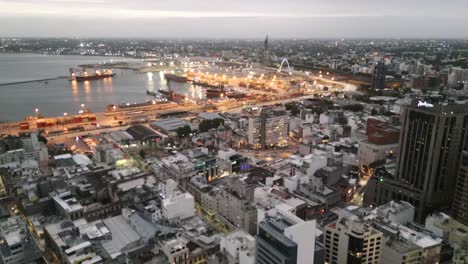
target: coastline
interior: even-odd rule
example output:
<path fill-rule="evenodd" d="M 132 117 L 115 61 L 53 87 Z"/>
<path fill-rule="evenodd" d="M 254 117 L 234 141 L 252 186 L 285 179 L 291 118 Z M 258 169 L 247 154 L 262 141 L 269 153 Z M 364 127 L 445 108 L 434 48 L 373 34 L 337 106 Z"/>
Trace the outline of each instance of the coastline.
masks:
<path fill-rule="evenodd" d="M 57 76 L 59 77 L 48 78 L 40 79 L 30 80 L 20 81 L 4 83 L 0 83 L 0 86 L 13 85 L 18 84 L 29 83 L 36 82 L 40 82 L 52 80 L 65 79 L 69 77 L 65 76 Z"/>

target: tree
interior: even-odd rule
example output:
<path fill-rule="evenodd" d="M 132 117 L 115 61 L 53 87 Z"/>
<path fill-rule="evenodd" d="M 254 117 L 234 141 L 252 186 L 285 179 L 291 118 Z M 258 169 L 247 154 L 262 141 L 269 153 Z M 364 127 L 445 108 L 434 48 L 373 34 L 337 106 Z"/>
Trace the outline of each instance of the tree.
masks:
<path fill-rule="evenodd" d="M 378 111 L 374 108 L 372 108 L 371 113 L 371 115 L 378 115 Z"/>
<path fill-rule="evenodd" d="M 355 112 L 360 112 L 364 110 L 364 106 L 360 104 L 354 104 L 350 105 L 347 105 L 343 106 L 343 110 L 347 110 Z"/>
<path fill-rule="evenodd" d="M 348 120 L 343 114 L 339 114 L 337 117 L 337 118 L 336 122 L 341 125 L 346 125 L 348 124 Z"/>
<path fill-rule="evenodd" d="M 43 142 L 45 145 L 49 142 L 48 141 L 44 136 L 40 135 L 38 137 L 38 141 L 41 142 Z"/>
<path fill-rule="evenodd" d="M 189 125 L 185 125 L 185 126 L 177 128 L 176 132 L 179 138 L 180 136 L 180 138 L 187 137 L 191 132 L 191 127 Z"/>
<path fill-rule="evenodd" d="M 285 104 L 286 111 L 287 110 L 291 112 L 291 115 L 296 116 L 300 113 L 300 108 L 298 104 L 299 103 L 293 102 Z"/>
<path fill-rule="evenodd" d="M 224 119 L 220 118 L 217 118 L 213 119 L 206 119 L 201 121 L 199 125 L 199 131 L 202 132 L 206 132 L 210 130 L 210 129 L 217 128 L 221 125 L 224 125 Z"/>

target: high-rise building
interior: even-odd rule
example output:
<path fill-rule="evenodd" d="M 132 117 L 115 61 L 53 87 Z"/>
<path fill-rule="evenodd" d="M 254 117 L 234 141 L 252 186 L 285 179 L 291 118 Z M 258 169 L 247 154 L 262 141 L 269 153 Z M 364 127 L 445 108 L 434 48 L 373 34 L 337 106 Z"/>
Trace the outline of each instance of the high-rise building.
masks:
<path fill-rule="evenodd" d="M 256 237 L 256 245 L 257 249 L 256 260 L 256 264 L 298 264 L 309 263 L 314 264 L 316 231 L 317 233 L 315 220 L 309 221 L 304 221 L 297 217 L 289 213 L 282 213 L 278 212 L 275 216 L 270 215 L 265 217 L 259 224 L 258 229 L 258 233 Z"/>
<path fill-rule="evenodd" d="M 266 35 L 266 37 L 264 41 L 264 46 L 262 62 L 266 65 L 269 64 L 269 58 L 268 41 L 268 35 Z"/>
<path fill-rule="evenodd" d="M 441 211 L 450 209 L 454 195 L 455 191 L 456 179 L 460 169 L 462 151 L 468 147 L 468 104 L 449 104 L 445 102 L 436 104 L 432 104 L 425 101 L 414 100 L 404 111 L 402 128 L 399 145 L 399 153 L 396 174 L 392 177 L 388 176 L 372 180 L 376 187 L 372 195 L 376 195 L 372 201 L 377 204 L 382 204 L 394 200 L 401 200 L 408 201 L 416 207 L 415 221 L 422 222 L 426 216 L 434 211 Z"/>
<path fill-rule="evenodd" d="M 324 241 L 325 249 L 325 262 L 332 264 L 353 264 L 357 263 L 362 264 L 369 263 L 379 263 L 380 259 L 383 234 L 371 226 L 371 224 L 346 210 L 340 210 L 340 219 L 336 222 L 330 224 L 325 227 Z"/>
<path fill-rule="evenodd" d="M 468 151 L 465 151 L 463 154 L 461 165 L 457 180 L 454 198 L 452 209 L 453 211 L 453 217 L 464 225 L 468 226 Z"/>
<path fill-rule="evenodd" d="M 386 67 L 384 61 L 385 60 L 380 60 L 375 66 L 373 73 L 373 89 L 379 89 L 381 90 L 385 88 L 385 83 Z"/>
<path fill-rule="evenodd" d="M 284 109 L 263 108 L 259 111 L 253 112 L 250 113 L 248 121 L 248 140 L 253 149 L 264 149 L 275 146 L 283 146 L 287 143 L 288 133 L 289 118 Z"/>

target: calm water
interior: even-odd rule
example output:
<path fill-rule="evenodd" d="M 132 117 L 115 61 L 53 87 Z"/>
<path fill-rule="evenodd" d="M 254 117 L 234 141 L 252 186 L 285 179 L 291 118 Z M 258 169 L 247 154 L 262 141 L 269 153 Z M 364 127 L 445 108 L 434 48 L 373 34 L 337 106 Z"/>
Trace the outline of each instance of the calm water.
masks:
<path fill-rule="evenodd" d="M 69 114 L 77 113 L 82 103 L 92 111 L 103 111 L 108 104 L 132 102 L 141 102 L 149 100 L 154 97 L 146 95 L 147 90 L 167 89 L 167 85 L 160 72 L 148 73 L 138 73 L 128 70 L 115 70 L 116 76 L 111 79 L 96 80 L 78 83 L 63 79 L 4 85 L 0 85 L 0 121 L 7 121 L 20 120 L 29 115 L 33 114 L 35 108 L 39 108 L 40 113 L 45 116 L 53 116 L 62 115 L 65 111 Z M 81 64 L 105 62 L 128 60 L 133 59 L 102 57 L 78 56 L 48 56 L 32 54 L 0 54 L 0 84 L 5 83 L 51 78 L 68 75 L 68 69 Z M 203 96 L 203 90 L 199 87 L 194 87 L 188 84 L 171 83 L 171 88 L 175 91 L 193 98 L 199 98 Z"/>

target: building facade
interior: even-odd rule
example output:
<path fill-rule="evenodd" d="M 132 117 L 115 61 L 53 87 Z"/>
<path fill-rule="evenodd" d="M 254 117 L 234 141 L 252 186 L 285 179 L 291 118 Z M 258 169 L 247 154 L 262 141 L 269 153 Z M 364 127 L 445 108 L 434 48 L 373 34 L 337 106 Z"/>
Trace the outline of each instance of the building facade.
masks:
<path fill-rule="evenodd" d="M 315 220 L 311 221 L 304 221 L 290 214 L 277 214 L 275 217 L 268 216 L 259 223 L 258 233 L 256 239 L 256 245 L 257 249 L 256 258 L 256 263 L 261 264 L 291 264 L 314 263 L 316 224 Z"/>
<path fill-rule="evenodd" d="M 452 208 L 453 212 L 453 217 L 458 221 L 467 226 L 468 226 L 468 151 L 464 151 L 456 185 L 455 193 L 455 197 L 454 199 Z"/>
<path fill-rule="evenodd" d="M 248 141 L 252 148 L 257 149 L 264 149 L 276 146 L 283 146 L 287 145 L 289 117 L 283 109 L 279 110 L 266 108 L 262 108 L 259 113 L 254 113 L 249 116 L 248 123 Z"/>
<path fill-rule="evenodd" d="M 383 234 L 374 228 L 369 224 L 352 216 L 343 216 L 338 222 L 330 224 L 325 227 L 324 242 L 326 252 L 325 257 L 326 263 L 335 264 L 343 264 L 347 263 L 351 264 L 360 263 L 358 264 L 370 263 L 379 263 L 381 254 L 381 247 Z"/>
<path fill-rule="evenodd" d="M 373 88 L 376 89 L 383 90 L 385 87 L 385 81 L 386 67 L 384 61 L 385 60 L 380 60 L 375 66 L 373 74 Z"/>
<path fill-rule="evenodd" d="M 416 209 L 415 220 L 421 223 L 430 212 L 448 210 L 452 204 L 453 196 L 447 194 L 455 192 L 456 179 L 460 169 L 462 151 L 468 146 L 468 104 L 430 104 L 424 101 L 414 101 L 405 109 L 399 146 L 399 154 L 397 162 L 397 169 L 395 177 L 386 178 L 374 181 L 376 188 L 374 203 L 379 204 L 387 203 L 391 200 L 404 200 L 414 205 Z"/>

